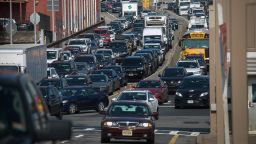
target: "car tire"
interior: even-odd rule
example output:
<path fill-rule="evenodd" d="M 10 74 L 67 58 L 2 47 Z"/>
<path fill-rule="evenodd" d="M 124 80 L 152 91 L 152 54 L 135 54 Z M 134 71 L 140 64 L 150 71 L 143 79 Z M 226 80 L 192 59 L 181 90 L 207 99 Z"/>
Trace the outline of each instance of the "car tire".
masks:
<path fill-rule="evenodd" d="M 70 103 L 69 108 L 68 110 L 69 114 L 74 114 L 79 112 L 78 108 L 77 108 L 76 104 L 71 104 Z"/>
<path fill-rule="evenodd" d="M 110 138 L 106 137 L 101 137 L 101 143 L 109 143 L 110 142 Z"/>
<path fill-rule="evenodd" d="M 155 142 L 155 140 L 154 135 L 151 139 L 147 139 L 147 144 L 154 144 Z"/>
<path fill-rule="evenodd" d="M 102 101 L 98 103 L 96 110 L 97 112 L 104 111 L 105 107 L 105 103 Z"/>

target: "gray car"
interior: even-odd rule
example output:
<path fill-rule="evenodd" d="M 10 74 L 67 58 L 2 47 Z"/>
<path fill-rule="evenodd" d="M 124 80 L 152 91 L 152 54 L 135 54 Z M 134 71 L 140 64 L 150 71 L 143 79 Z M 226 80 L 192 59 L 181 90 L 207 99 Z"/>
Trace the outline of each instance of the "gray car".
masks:
<path fill-rule="evenodd" d="M 92 82 L 91 85 L 91 86 L 96 88 L 100 88 L 101 91 L 105 91 L 108 94 L 112 94 L 114 91 L 113 81 L 110 80 L 107 75 L 103 74 L 91 74 L 89 77 L 90 81 Z"/>

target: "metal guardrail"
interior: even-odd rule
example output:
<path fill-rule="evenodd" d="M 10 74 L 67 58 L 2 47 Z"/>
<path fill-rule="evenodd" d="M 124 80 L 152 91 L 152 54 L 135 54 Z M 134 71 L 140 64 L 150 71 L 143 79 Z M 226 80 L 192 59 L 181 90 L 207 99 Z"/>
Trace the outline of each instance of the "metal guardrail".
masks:
<path fill-rule="evenodd" d="M 54 47 L 54 46 L 59 44 L 67 40 L 83 33 L 96 27 L 100 25 L 105 23 L 105 20 L 103 20 L 99 22 L 94 25 L 93 25 L 82 30 L 73 34 L 62 39 L 51 43 L 47 45 L 47 48 Z"/>

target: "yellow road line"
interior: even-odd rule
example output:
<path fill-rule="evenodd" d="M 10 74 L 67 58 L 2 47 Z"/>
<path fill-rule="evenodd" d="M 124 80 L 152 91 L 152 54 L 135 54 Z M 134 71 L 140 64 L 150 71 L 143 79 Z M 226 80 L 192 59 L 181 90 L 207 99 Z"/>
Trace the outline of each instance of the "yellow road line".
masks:
<path fill-rule="evenodd" d="M 177 134 L 173 136 L 170 141 L 169 144 L 176 144 L 176 142 L 179 136 L 178 134 Z"/>

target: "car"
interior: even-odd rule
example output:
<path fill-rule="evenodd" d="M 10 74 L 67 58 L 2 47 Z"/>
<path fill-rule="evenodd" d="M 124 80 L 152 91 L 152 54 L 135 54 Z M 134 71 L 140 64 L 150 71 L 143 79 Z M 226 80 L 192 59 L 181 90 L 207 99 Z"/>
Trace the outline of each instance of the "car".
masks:
<path fill-rule="evenodd" d="M 75 61 L 56 61 L 52 62 L 50 65 L 49 63 L 49 67 L 53 67 L 55 68 L 57 72 L 60 77 L 64 77 L 66 75 L 71 74 L 78 71 L 77 70 L 75 63 L 73 62 Z"/>
<path fill-rule="evenodd" d="M 151 55 L 148 53 L 136 53 L 132 56 L 137 56 L 144 57 L 146 61 L 147 65 L 148 63 L 149 69 L 149 75 L 150 75 L 154 72 L 154 68 L 153 59 L 152 55 Z"/>
<path fill-rule="evenodd" d="M 54 67 L 48 67 L 47 70 L 47 77 L 50 78 L 59 78 L 59 76 L 56 71 Z"/>
<path fill-rule="evenodd" d="M 185 59 L 188 60 L 198 60 L 200 67 L 200 68 L 202 72 L 202 74 L 206 75 L 208 71 L 207 69 L 207 65 L 203 57 L 204 56 L 198 55 L 188 55 L 188 57 L 187 55 Z"/>
<path fill-rule="evenodd" d="M 98 34 L 94 33 L 83 33 L 85 34 L 81 34 L 76 37 L 81 38 L 88 38 L 92 41 L 90 42 L 95 42 L 98 46 L 102 44 L 103 43 L 100 39 L 100 36 Z"/>
<path fill-rule="evenodd" d="M 129 47 L 127 41 L 120 40 L 116 40 L 112 42 L 108 45 L 110 46 L 106 48 L 109 49 L 111 49 L 112 50 L 114 54 L 115 62 L 119 64 L 122 63 L 123 59 L 128 56 L 132 54 L 132 50 Z"/>
<path fill-rule="evenodd" d="M 122 3 L 120 2 L 114 2 L 112 5 L 112 13 L 121 13 L 122 11 Z"/>
<path fill-rule="evenodd" d="M 117 40 L 126 41 L 128 45 L 128 47 L 131 51 L 135 51 L 137 48 L 137 46 L 135 46 L 136 43 L 132 37 L 133 36 L 125 35 L 118 35 L 114 38 Z"/>
<path fill-rule="evenodd" d="M 99 49 L 97 50 L 96 50 L 95 54 L 103 54 L 106 59 L 114 59 L 114 54 L 112 50 L 110 49 Z"/>
<path fill-rule="evenodd" d="M 82 48 L 84 54 L 85 53 L 90 54 L 91 52 L 90 48 L 88 43 L 92 41 L 88 38 L 78 38 L 76 39 L 70 39 L 67 45 L 68 46 L 77 46 Z"/>
<path fill-rule="evenodd" d="M 153 61 L 154 71 L 156 71 L 158 67 L 158 57 L 157 53 L 154 53 L 156 52 L 151 50 L 145 49 L 141 49 L 143 50 L 136 51 L 136 55 L 138 53 L 150 53 L 148 54 L 152 55 L 153 59 L 152 63 Z"/>
<path fill-rule="evenodd" d="M 167 67 L 163 70 L 162 74 L 159 74 L 160 79 L 165 82 L 166 82 L 166 83 L 168 87 L 168 92 L 171 93 L 175 93 L 177 89 L 182 82 L 184 77 L 189 76 L 194 74 L 192 73 L 188 73 L 185 68 L 181 67 Z"/>
<path fill-rule="evenodd" d="M 93 70 L 91 66 L 86 62 L 75 62 L 77 69 L 78 73 L 82 75 L 89 75 L 87 74 L 91 73 L 92 69 Z"/>
<path fill-rule="evenodd" d="M 201 70 L 199 62 L 196 60 L 179 60 L 176 65 L 178 67 L 183 67 L 185 68 L 187 72 L 191 72 L 195 75 L 202 75 L 202 70 Z"/>
<path fill-rule="evenodd" d="M 85 62 L 89 64 L 87 65 L 89 65 L 91 70 L 97 70 L 99 67 L 99 65 L 95 56 L 96 55 L 91 55 L 93 54 L 89 55 L 82 55 L 75 57 L 74 61 L 77 62 Z"/>
<path fill-rule="evenodd" d="M 101 12 L 106 12 L 107 10 L 107 8 L 106 3 L 101 2 Z"/>
<path fill-rule="evenodd" d="M 105 58 L 103 54 L 95 54 L 96 58 L 98 62 L 99 66 L 100 69 L 106 66 L 113 64 L 113 61 L 109 61 L 111 60 Z"/>
<path fill-rule="evenodd" d="M 103 43 L 104 44 L 99 46 L 101 47 L 109 45 L 110 41 L 111 41 L 110 36 L 110 32 L 108 30 L 104 29 L 102 29 L 96 28 L 95 30 L 94 28 L 94 33 L 98 33 L 96 34 L 100 35 L 100 38 Z"/>
<path fill-rule="evenodd" d="M 84 54 L 83 49 L 79 46 L 68 46 L 63 49 L 66 51 L 70 51 L 72 55 L 72 57 L 78 56 L 79 55 Z"/>
<path fill-rule="evenodd" d="M 109 143 L 111 140 L 111 138 L 122 139 L 145 139 L 147 140 L 147 144 L 154 144 L 155 138 L 155 133 L 154 135 L 155 127 L 155 116 L 158 115 L 154 112 L 152 112 L 147 104 L 143 102 L 125 101 L 118 101 L 111 103 L 111 104 L 107 110 L 108 111 L 103 111 L 100 113 L 104 115 L 104 116 L 101 122 L 101 143 Z"/>
<path fill-rule="evenodd" d="M 120 77 L 118 75 L 115 70 L 111 69 L 100 69 L 102 70 L 97 70 L 92 72 L 92 74 L 106 74 L 111 81 L 113 81 L 113 85 L 115 91 L 116 90 L 120 89 L 121 85 L 120 81 Z"/>
<path fill-rule="evenodd" d="M 112 65 L 108 66 L 102 68 L 104 69 L 111 69 L 115 70 L 118 75 L 120 79 L 121 86 L 123 86 L 127 85 L 127 80 L 125 76 L 124 72 L 122 68 L 122 66 L 118 65 Z"/>
<path fill-rule="evenodd" d="M 128 39 L 128 37 L 132 40 L 133 44 L 133 46 L 135 49 L 136 50 L 137 50 L 137 46 L 139 46 L 139 42 L 140 44 L 139 39 L 135 33 L 136 32 L 125 32 L 120 35 L 127 37 Z"/>
<path fill-rule="evenodd" d="M 198 75 L 194 75 L 192 76 L 186 77 L 184 78 L 182 83 L 178 88 L 175 94 L 175 101 L 174 99 L 175 108 L 182 108 L 186 106 L 192 106 L 199 107 L 197 106 L 209 108 L 209 102 L 210 104 L 209 95 L 209 78 L 208 76 Z"/>
<path fill-rule="evenodd" d="M 148 90 L 137 90 L 131 89 L 133 90 L 125 90 L 121 92 L 118 96 L 112 99 L 112 101 L 142 101 L 148 104 L 152 112 L 156 112 L 157 113 L 156 117 L 157 121 L 159 117 L 159 107 L 158 100 L 156 99 L 154 94 Z"/>
<path fill-rule="evenodd" d="M 48 109 L 44 102 L 40 91 L 28 75 L 24 74 L 9 73 L 5 72 L 1 72 L 0 77 L 0 123 L 1 127 L 0 138 L 0 144 L 9 144 L 24 143 L 28 144 L 43 143 L 43 142 L 48 143 L 52 142 L 59 140 L 70 140 L 72 131 L 71 129 L 72 125 L 70 121 L 64 120 L 56 120 L 50 119 Z M 53 135 L 54 132 L 57 135 Z"/>
<path fill-rule="evenodd" d="M 163 81 L 158 79 L 159 80 L 148 79 L 147 80 L 143 80 L 139 81 L 135 88 L 135 90 L 148 90 L 155 95 L 155 97 L 158 101 L 159 104 L 163 104 L 163 103 L 168 101 L 168 88 L 167 84 Z"/>
<path fill-rule="evenodd" d="M 43 99 L 48 107 L 48 109 L 50 113 L 52 116 L 56 116 L 58 119 L 62 119 L 62 98 L 57 88 L 52 85 L 48 85 L 50 86 L 39 86 L 39 88 L 42 94 L 43 98 Z"/>
<path fill-rule="evenodd" d="M 100 88 L 101 91 L 105 91 L 108 95 L 113 94 L 114 90 L 115 92 L 114 85 L 114 84 L 112 80 L 109 80 L 108 76 L 104 74 L 93 74 L 89 75 L 89 78 L 91 82 L 92 82 L 90 86 L 96 88 Z"/>
<path fill-rule="evenodd" d="M 79 113 L 82 110 L 96 110 L 97 112 L 102 111 L 103 111 L 106 106 L 108 106 L 109 101 L 106 95 L 107 94 L 103 92 L 98 89 L 90 87 L 80 86 L 69 86 L 71 87 L 64 88 L 61 93 L 62 93 L 62 96 L 63 110 L 61 111 L 71 114 Z"/>
<path fill-rule="evenodd" d="M 133 79 L 137 79 L 139 80 L 145 78 L 149 73 L 149 69 L 148 65 L 145 60 L 146 59 L 140 56 L 129 56 L 125 58 L 122 63 L 122 66 L 125 73 L 126 78 L 129 80 Z"/>
<path fill-rule="evenodd" d="M 111 24 L 107 24 L 112 27 L 113 31 L 117 34 L 119 34 L 123 32 L 122 26 L 120 24 L 116 23 L 109 23 Z"/>
<path fill-rule="evenodd" d="M 93 41 L 88 43 L 91 50 L 91 53 L 94 54 L 95 52 L 99 47 L 96 42 Z"/>
<path fill-rule="evenodd" d="M 69 75 L 65 77 L 65 78 L 67 82 L 68 86 L 88 86 L 92 83 L 91 82 L 88 77 L 89 76 L 81 75 Z"/>
<path fill-rule="evenodd" d="M 39 86 L 47 86 L 52 85 L 56 87 L 59 91 L 68 86 L 67 81 L 63 78 L 45 78 L 43 79 L 39 82 L 36 84 Z"/>

